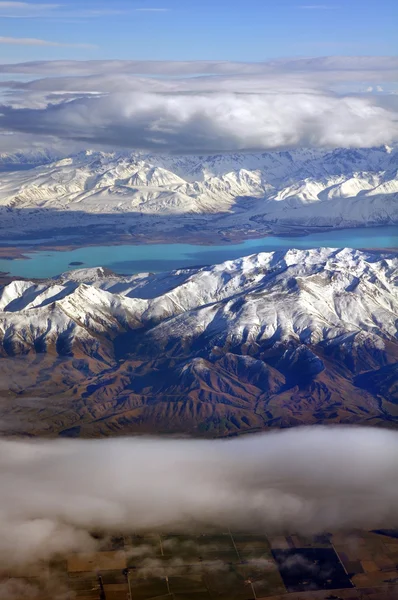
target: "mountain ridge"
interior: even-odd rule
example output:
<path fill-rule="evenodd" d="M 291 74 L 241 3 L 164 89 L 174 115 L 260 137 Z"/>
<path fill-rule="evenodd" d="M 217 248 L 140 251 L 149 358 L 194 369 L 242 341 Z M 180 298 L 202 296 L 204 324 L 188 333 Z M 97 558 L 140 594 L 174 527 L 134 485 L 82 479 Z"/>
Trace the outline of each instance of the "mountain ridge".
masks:
<path fill-rule="evenodd" d="M 395 146 L 369 149 L 324 151 L 304 149 L 289 152 L 204 156 L 182 156 L 86 151 L 30 170 L 3 174 L 0 188 L 0 208 L 4 214 L 2 232 L 6 240 L 12 227 L 15 236 L 25 232 L 36 233 L 46 229 L 45 220 L 50 210 L 55 230 L 68 227 L 79 228 L 105 218 L 108 226 L 118 227 L 117 234 L 145 235 L 146 239 L 179 229 L 189 237 L 189 227 L 207 234 L 243 230 L 262 233 L 281 229 L 367 226 L 398 223 L 398 150 Z M 167 216 L 167 225 L 156 220 Z"/>
<path fill-rule="evenodd" d="M 193 433 L 203 435 L 226 435 L 278 426 L 326 422 L 394 424 L 398 418 L 398 399 L 394 385 L 398 353 L 398 259 L 396 254 L 333 249 L 318 249 L 257 254 L 209 267 L 126 277 L 112 275 L 101 269 L 81 269 L 41 283 L 12 282 L 0 290 L 0 417 L 7 422 L 11 414 L 19 415 L 18 406 L 29 400 L 32 415 L 45 411 L 53 433 L 67 434 L 76 426 L 80 435 L 107 435 L 111 433 L 144 432 Z M 1 390 L 7 380 L 8 397 L 14 397 L 12 410 Z"/>

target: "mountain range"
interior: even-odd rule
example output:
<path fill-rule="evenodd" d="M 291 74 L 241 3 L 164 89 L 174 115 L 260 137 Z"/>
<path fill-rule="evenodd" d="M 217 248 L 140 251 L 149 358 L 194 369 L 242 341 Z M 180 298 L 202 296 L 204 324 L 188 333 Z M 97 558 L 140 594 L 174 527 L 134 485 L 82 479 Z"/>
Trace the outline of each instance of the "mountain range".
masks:
<path fill-rule="evenodd" d="M 0 187 L 0 233 L 3 240 L 27 237 L 39 239 L 49 235 L 84 239 L 85 243 L 126 237 L 140 241 L 169 240 L 177 234 L 182 239 L 225 240 L 283 232 L 300 232 L 322 230 L 329 227 L 340 228 L 398 223 L 398 147 L 383 146 L 378 148 L 325 150 L 301 149 L 291 151 L 207 156 L 150 155 L 141 153 L 84 151 L 51 163 L 51 151 L 0 157 L 4 165 L 11 163 L 25 167 L 15 172 L 2 173 Z M 30 164 L 44 163 L 31 169 L 25 169 Z"/>
<path fill-rule="evenodd" d="M 24 434 L 96 436 L 136 432 L 185 433 L 222 436 L 309 423 L 345 423 L 398 425 L 398 259 L 396 254 L 350 250 L 318 249 L 256 254 L 210 267 L 121 277 L 103 269 L 80 269 L 47 281 L 9 281 L 0 290 L 0 429 Z"/>

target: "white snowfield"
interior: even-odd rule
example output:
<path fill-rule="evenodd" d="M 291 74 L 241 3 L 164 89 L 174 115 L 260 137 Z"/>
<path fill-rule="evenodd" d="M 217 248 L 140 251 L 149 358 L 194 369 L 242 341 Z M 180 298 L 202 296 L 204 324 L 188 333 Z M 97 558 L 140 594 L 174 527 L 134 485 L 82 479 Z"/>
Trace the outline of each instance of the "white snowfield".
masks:
<path fill-rule="evenodd" d="M 40 342 L 40 348 L 51 349 L 60 337 L 71 345 L 79 341 L 97 346 L 104 335 L 108 339 L 131 328 L 146 328 L 149 342 L 156 347 L 177 344 L 190 344 L 200 338 L 201 346 L 213 347 L 238 344 L 259 345 L 291 340 L 299 344 L 337 344 L 349 347 L 365 344 L 369 348 L 383 349 L 386 343 L 398 338 L 398 258 L 395 254 L 363 252 L 350 249 L 339 250 L 322 248 L 311 250 L 294 250 L 256 254 L 214 266 L 159 274 L 144 274 L 127 277 L 111 275 L 101 268 L 78 270 L 40 284 L 26 281 L 15 281 L 0 289 L 0 340 L 4 350 L 12 346 L 14 352 L 25 352 Z"/>
<path fill-rule="evenodd" d="M 149 217 L 160 230 L 191 221 L 203 224 L 205 229 L 266 226 L 270 228 L 303 226 L 310 227 L 338 226 L 343 227 L 398 223 L 398 148 L 384 146 L 379 148 L 325 151 L 304 149 L 287 152 L 207 156 L 171 156 L 89 151 L 29 170 L 0 174 L 0 208 L 3 212 L 3 227 L 18 232 L 48 229 L 49 210 L 55 227 L 81 226 L 87 216 L 91 222 L 101 216 L 101 223 L 117 220 L 127 226 L 142 225 Z M 168 216 L 167 223 L 155 218 Z"/>

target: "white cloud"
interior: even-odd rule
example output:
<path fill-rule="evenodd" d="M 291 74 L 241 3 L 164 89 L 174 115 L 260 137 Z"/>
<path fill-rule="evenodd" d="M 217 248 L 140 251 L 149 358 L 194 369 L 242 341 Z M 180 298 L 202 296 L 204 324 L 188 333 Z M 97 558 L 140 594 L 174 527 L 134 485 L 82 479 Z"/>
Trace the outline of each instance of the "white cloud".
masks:
<path fill-rule="evenodd" d="M 14 73 L 32 80 L 1 81 L 3 103 L 0 129 L 52 136 L 89 144 L 103 144 L 140 149 L 179 152 L 221 152 L 286 148 L 299 145 L 334 146 L 366 146 L 394 142 L 397 138 L 397 113 L 396 96 L 381 91 L 381 83 L 391 90 L 398 76 L 398 59 L 393 57 L 327 57 L 316 59 L 279 60 L 262 63 L 139 61 L 44 61 L 0 66 L 0 73 Z M 34 39 L 31 43 L 47 43 Z"/>
<path fill-rule="evenodd" d="M 96 528 L 108 532 L 119 531 L 189 530 L 196 527 L 202 530 L 208 526 L 222 529 L 235 528 L 268 533 L 287 531 L 307 534 L 340 529 L 392 528 L 398 525 L 398 433 L 386 430 L 313 427 L 229 440 L 205 441 L 140 438 L 85 441 L 0 441 L 0 557 L 2 566 L 49 558 L 55 554 L 92 548 L 93 542 L 88 532 Z"/>
<path fill-rule="evenodd" d="M 16 45 L 35 46 L 64 47 L 87 48 L 93 48 L 96 47 L 90 44 L 68 43 L 64 43 L 51 41 L 35 38 L 22 38 L 8 37 L 0 36 L 0 44 Z"/>
<path fill-rule="evenodd" d="M 39 98 L 42 104 L 57 102 L 63 93 L 77 96 L 89 93 L 121 93 L 125 92 L 204 93 L 230 92 L 241 93 L 266 93 L 270 94 L 306 92 L 310 94 L 319 93 L 362 93 L 367 89 L 373 93 L 381 83 L 391 90 L 398 78 L 398 59 L 386 57 L 335 58 L 289 60 L 258 63 L 140 61 L 68 61 L 40 62 L 9 65 L 0 65 L 0 73 L 11 71 L 20 75 L 35 76 L 39 73 L 45 76 L 27 81 L 2 81 L 0 86 L 5 89 L 3 94 L 7 103 L 16 107 L 36 106 Z M 59 95 L 56 100 L 53 93 Z"/>
<path fill-rule="evenodd" d="M 5 9 L 19 10 L 23 11 L 27 10 L 32 11 L 39 11 L 59 8 L 63 5 L 57 4 L 34 3 L 22 2 L 4 1 L 0 1 L 0 10 Z"/>
<path fill-rule="evenodd" d="M 99 7 L 91 9 L 83 9 L 69 10 L 67 4 L 43 3 L 0 1 L 0 17 L 17 18 L 28 18 L 47 17 L 59 19 L 70 18 L 79 18 L 102 17 L 116 15 L 125 15 L 140 12 L 167 12 L 169 8 L 144 7 L 125 9 L 117 9 L 109 7 Z"/>
<path fill-rule="evenodd" d="M 176 153 L 212 153 L 236 151 L 256 151 L 303 146 L 338 147 L 363 147 L 391 143 L 398 138 L 398 114 L 396 110 L 379 106 L 374 98 L 341 97 L 330 94 L 301 92 L 291 93 L 286 92 L 249 94 L 216 93 L 208 94 L 186 93 L 137 93 L 119 93 L 67 100 L 38 109 L 15 109 L 5 106 L 1 107 L 0 127 L 5 130 L 50 135 L 91 144 L 102 144 L 154 151 L 170 151 Z"/>
<path fill-rule="evenodd" d="M 14 2 L 0 1 L 0 17 L 17 18 L 39 17 L 48 14 L 52 14 L 59 9 L 62 9 L 62 4 L 46 3 Z"/>
<path fill-rule="evenodd" d="M 148 61 L 114 60 L 78 61 L 74 60 L 40 61 L 6 64 L 0 64 L 0 73 L 23 73 L 34 76 L 41 74 L 45 76 L 111 74 L 178 76 L 202 74 L 231 76 L 242 75 L 283 75 L 291 73 L 296 73 L 320 76 L 324 75 L 348 79 L 361 80 L 371 77 L 376 77 L 378 73 L 383 74 L 392 81 L 396 81 L 398 74 L 398 57 L 390 56 L 381 57 L 377 56 L 329 56 L 331 57 L 281 59 L 272 61 L 251 63 L 224 61 Z"/>

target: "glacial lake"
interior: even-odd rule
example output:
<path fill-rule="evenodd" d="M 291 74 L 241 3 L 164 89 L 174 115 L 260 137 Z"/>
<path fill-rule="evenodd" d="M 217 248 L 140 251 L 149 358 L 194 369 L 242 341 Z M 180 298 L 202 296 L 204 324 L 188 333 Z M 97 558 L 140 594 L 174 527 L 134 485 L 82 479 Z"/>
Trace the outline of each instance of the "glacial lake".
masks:
<path fill-rule="evenodd" d="M 341 247 L 383 249 L 398 247 L 398 226 L 387 226 L 385 227 L 345 229 L 312 234 L 300 237 L 294 236 L 272 236 L 247 240 L 241 243 L 212 246 L 206 245 L 170 244 L 95 246 L 78 248 L 66 251 L 37 251 L 23 253 L 28 259 L 0 260 L 0 271 L 27 278 L 48 278 L 73 269 L 101 266 L 106 267 L 119 274 L 133 274 L 143 272 L 159 272 L 181 268 L 214 264 L 254 253 L 265 251 L 286 250 L 290 248 L 308 249 L 318 247 L 343 248 Z M 84 263 L 80 265 L 71 265 L 71 263 Z"/>

